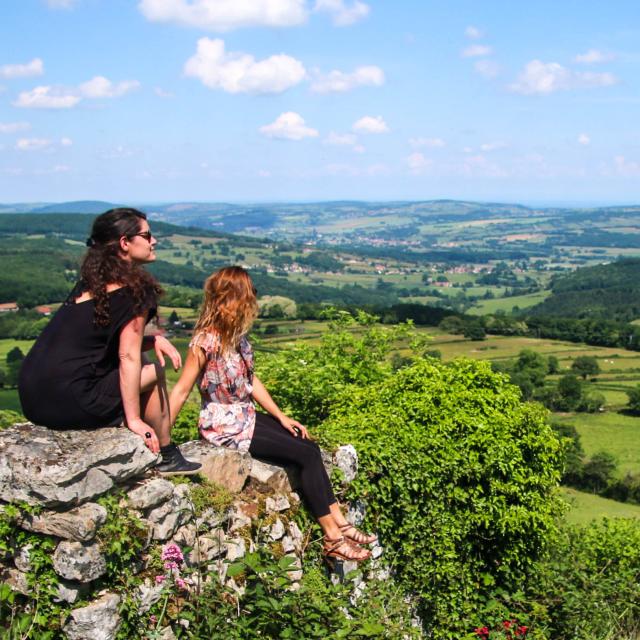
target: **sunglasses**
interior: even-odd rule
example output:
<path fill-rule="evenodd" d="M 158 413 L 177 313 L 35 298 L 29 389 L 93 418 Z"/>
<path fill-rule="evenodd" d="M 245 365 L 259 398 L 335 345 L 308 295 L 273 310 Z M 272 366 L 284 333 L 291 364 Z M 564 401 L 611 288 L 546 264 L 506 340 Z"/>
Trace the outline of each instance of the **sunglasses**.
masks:
<path fill-rule="evenodd" d="M 139 232 L 128 237 L 132 238 L 138 236 L 142 237 L 143 238 L 148 242 L 150 243 L 152 238 L 154 237 L 152 233 L 149 231 L 145 231 L 143 232 Z"/>

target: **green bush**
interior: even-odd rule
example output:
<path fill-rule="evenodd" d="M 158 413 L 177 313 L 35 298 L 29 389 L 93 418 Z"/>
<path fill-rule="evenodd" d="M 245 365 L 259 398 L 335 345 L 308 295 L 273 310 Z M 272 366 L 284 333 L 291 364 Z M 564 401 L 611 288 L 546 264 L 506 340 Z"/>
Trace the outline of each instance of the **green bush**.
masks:
<path fill-rule="evenodd" d="M 550 556 L 539 565 L 536 575 L 529 585 L 537 615 L 539 626 L 546 628 L 546 637 L 555 640 L 625 640 L 638 637 L 640 625 L 640 522 L 631 519 L 605 520 L 583 527 L 568 527 L 562 531 L 551 548 Z"/>

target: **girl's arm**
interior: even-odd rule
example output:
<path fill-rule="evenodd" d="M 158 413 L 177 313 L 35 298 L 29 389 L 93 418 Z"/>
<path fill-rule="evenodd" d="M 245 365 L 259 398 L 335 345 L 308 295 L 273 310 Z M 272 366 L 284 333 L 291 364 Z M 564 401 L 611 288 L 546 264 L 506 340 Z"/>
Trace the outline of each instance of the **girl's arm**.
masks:
<path fill-rule="evenodd" d="M 153 428 L 142 420 L 140 406 L 142 355 L 141 351 L 144 333 L 145 321 L 144 316 L 137 316 L 124 325 L 120 333 L 118 347 L 120 388 L 126 424 L 129 429 L 144 439 L 146 443 L 154 454 L 159 452 L 159 442 Z M 148 439 L 145 434 L 152 434 Z"/>
<path fill-rule="evenodd" d="M 279 408 L 259 378 L 254 374 L 252 383 L 253 389 L 251 394 L 253 399 L 264 409 L 280 422 L 284 428 L 290 432 L 295 438 L 299 434 L 305 439 L 309 437 L 306 427 L 299 422 L 285 415 Z"/>
<path fill-rule="evenodd" d="M 198 348 L 194 349 L 190 348 L 188 352 L 185 364 L 179 379 L 171 391 L 169 401 L 171 426 L 173 425 L 181 409 L 188 397 L 206 361 L 206 357 L 202 349 Z"/>

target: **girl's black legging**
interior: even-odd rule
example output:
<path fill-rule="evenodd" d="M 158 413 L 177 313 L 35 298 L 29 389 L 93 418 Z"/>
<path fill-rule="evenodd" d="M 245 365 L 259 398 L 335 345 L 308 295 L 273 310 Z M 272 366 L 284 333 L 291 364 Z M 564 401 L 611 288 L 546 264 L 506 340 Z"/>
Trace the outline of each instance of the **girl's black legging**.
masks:
<path fill-rule="evenodd" d="M 299 437 L 295 437 L 288 431 L 273 417 L 257 412 L 256 417 L 256 424 L 249 451 L 252 456 L 268 459 L 278 463 L 294 464 L 299 467 L 302 493 L 312 512 L 316 518 L 328 515 L 330 511 L 329 506 L 336 502 L 327 473 L 323 464 L 319 446 L 315 442 Z"/>

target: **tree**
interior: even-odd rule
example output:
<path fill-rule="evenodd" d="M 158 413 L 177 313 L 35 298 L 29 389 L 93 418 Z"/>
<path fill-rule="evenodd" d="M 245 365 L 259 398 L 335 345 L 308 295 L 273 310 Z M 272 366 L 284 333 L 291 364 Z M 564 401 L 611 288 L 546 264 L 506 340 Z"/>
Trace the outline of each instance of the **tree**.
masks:
<path fill-rule="evenodd" d="M 466 339 L 477 341 L 486 339 L 486 333 L 484 327 L 478 322 L 474 322 L 468 324 L 464 327 L 463 334 Z"/>
<path fill-rule="evenodd" d="M 547 373 L 551 375 L 556 374 L 560 371 L 559 361 L 557 357 L 553 355 L 549 355 L 547 359 Z"/>
<path fill-rule="evenodd" d="M 597 360 L 594 356 L 579 356 L 572 362 L 571 368 L 576 374 L 581 376 L 585 380 L 589 376 L 594 376 L 598 374 L 600 370 Z"/>
<path fill-rule="evenodd" d="M 179 316 L 175 310 L 172 310 L 171 314 L 169 316 L 168 321 L 170 325 L 174 325 L 174 324 L 179 322 L 180 320 Z"/>
<path fill-rule="evenodd" d="M 559 379 L 557 388 L 558 396 L 556 408 L 566 411 L 572 411 L 577 407 L 582 397 L 582 385 L 579 379 L 574 374 L 566 374 Z"/>
<path fill-rule="evenodd" d="M 636 415 L 640 415 L 640 385 L 637 385 L 636 387 L 626 392 L 629 399 L 627 405 L 627 411 Z"/>
<path fill-rule="evenodd" d="M 24 359 L 24 355 L 19 347 L 15 347 L 7 353 L 6 359 L 7 367 L 6 384 L 9 386 L 17 386 L 20 368 Z"/>
<path fill-rule="evenodd" d="M 596 493 L 600 493 L 605 490 L 611 481 L 617 466 L 616 458 L 611 454 L 604 451 L 600 451 L 592 456 L 592 458 L 583 466 L 583 487 Z"/>
<path fill-rule="evenodd" d="M 464 321 L 460 317 L 456 316 L 447 316 L 439 323 L 438 328 L 445 332 L 455 334 L 462 334 L 464 330 Z"/>

